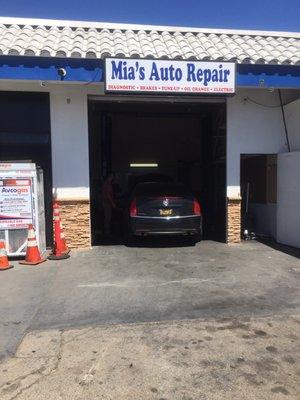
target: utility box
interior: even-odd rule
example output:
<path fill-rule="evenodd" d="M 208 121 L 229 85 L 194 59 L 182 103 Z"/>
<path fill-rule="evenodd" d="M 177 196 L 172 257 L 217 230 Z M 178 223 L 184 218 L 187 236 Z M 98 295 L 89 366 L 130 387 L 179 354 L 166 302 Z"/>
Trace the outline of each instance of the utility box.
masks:
<path fill-rule="evenodd" d="M 299 210 L 300 204 L 300 152 L 292 152 L 288 153 L 278 154 L 277 174 L 277 241 L 280 243 L 300 248 L 300 214 Z"/>
<path fill-rule="evenodd" d="M 26 252 L 28 225 L 31 224 L 35 227 L 37 241 L 41 254 L 46 253 L 45 228 L 44 187 L 43 184 L 43 171 L 33 163 L 23 163 L 0 163 L 0 240 L 4 240 L 8 256 L 24 256 Z"/>

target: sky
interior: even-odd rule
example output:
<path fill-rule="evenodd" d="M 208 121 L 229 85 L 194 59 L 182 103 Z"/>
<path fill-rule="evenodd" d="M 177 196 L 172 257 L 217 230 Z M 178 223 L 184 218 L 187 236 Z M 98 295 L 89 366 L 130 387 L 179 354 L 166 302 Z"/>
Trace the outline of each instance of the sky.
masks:
<path fill-rule="evenodd" d="M 243 29 L 291 31 L 300 32 L 300 0 L 176 0 L 172 1 L 167 0 L 50 0 L 0 0 L 0 16 L 59 19 L 95 21 L 160 25 L 169 25 L 193 27 L 214 28 Z"/>

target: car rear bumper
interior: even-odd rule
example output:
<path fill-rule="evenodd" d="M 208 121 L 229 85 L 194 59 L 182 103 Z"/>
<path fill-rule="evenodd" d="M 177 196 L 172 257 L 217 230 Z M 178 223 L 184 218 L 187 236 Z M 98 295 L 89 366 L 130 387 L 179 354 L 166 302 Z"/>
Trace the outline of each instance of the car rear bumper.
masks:
<path fill-rule="evenodd" d="M 138 216 L 130 218 L 130 226 L 131 234 L 136 235 L 172 235 L 170 234 L 179 235 L 196 235 L 202 233 L 202 220 L 201 216 L 191 216 L 169 217 L 149 217 Z"/>

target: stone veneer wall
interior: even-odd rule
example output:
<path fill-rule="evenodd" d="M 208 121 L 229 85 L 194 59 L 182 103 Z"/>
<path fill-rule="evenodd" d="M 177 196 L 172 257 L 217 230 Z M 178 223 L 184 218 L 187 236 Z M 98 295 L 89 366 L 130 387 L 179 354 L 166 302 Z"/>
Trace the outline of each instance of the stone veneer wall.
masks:
<path fill-rule="evenodd" d="M 90 202 L 87 200 L 65 200 L 59 201 L 60 211 L 60 215 L 62 220 L 64 231 L 68 246 L 71 248 L 85 248 L 91 246 L 90 215 Z M 241 197 L 227 198 L 227 221 L 228 243 L 240 243 L 241 239 Z"/>
<path fill-rule="evenodd" d="M 227 234 L 228 240 L 227 238 L 228 243 L 239 243 L 241 240 L 241 199 L 240 197 L 236 197 L 234 198 L 228 198 L 227 201 Z"/>
<path fill-rule="evenodd" d="M 60 209 L 60 215 L 62 222 L 65 236 L 67 244 L 69 248 L 85 248 L 91 246 L 90 215 L 90 202 L 87 200 L 62 200 L 58 201 Z"/>

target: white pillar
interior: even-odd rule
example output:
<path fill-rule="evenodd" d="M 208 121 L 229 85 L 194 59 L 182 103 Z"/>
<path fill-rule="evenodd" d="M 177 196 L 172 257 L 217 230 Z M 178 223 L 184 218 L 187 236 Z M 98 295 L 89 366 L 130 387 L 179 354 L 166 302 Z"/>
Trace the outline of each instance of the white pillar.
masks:
<path fill-rule="evenodd" d="M 51 128 L 52 154 L 53 186 L 54 194 L 61 200 L 89 200 L 89 163 L 88 130 L 87 96 L 84 90 L 79 85 L 70 87 L 66 86 L 51 87 L 50 96 Z"/>

